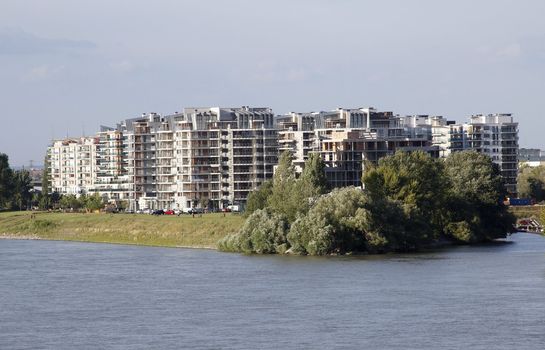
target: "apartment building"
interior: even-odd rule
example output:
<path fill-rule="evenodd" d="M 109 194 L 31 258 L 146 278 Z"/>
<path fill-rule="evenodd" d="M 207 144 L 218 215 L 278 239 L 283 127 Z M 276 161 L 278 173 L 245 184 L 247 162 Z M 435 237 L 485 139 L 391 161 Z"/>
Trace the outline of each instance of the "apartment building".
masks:
<path fill-rule="evenodd" d="M 71 138 L 54 141 L 48 150 L 52 190 L 65 194 L 98 193 L 113 204 L 127 201 L 131 210 L 147 208 L 158 209 L 207 207 L 220 209 L 232 204 L 244 204 L 249 193 L 264 181 L 272 178 L 279 152 L 289 150 L 293 152 L 296 169 L 301 172 L 310 151 L 319 153 L 325 162 L 327 178 L 334 187 L 359 186 L 364 164 L 368 161 L 375 163 L 381 158 L 400 150 L 407 151 L 422 150 L 434 157 L 445 157 L 452 152 L 471 149 L 487 154 L 498 164 L 509 192 L 515 194 L 518 163 L 518 126 L 510 114 L 472 115 L 468 123 L 457 124 L 440 116 L 417 115 L 401 116 L 379 111 L 371 107 L 304 113 L 293 112 L 275 117 L 270 108 L 253 108 L 244 106 L 239 108 L 205 107 L 187 108 L 168 116 L 151 113 L 121 121 L 115 128 L 102 127 L 95 137 Z"/>
<path fill-rule="evenodd" d="M 47 150 L 47 156 L 49 167 L 51 190 L 63 194 L 72 194 L 77 195 L 89 192 L 93 187 L 96 179 L 97 171 L 97 153 L 98 137 L 82 137 L 80 138 L 68 138 L 61 140 L 55 140 Z"/>
<path fill-rule="evenodd" d="M 98 142 L 96 148 L 96 155 L 97 163 L 95 180 L 93 186 L 88 190 L 90 194 L 97 193 L 111 203 L 118 205 L 122 202 L 128 201 L 128 196 L 129 184 L 125 161 L 125 150 L 123 142 L 123 133 L 116 129 L 102 126 L 97 134 Z"/>
<path fill-rule="evenodd" d="M 369 161 L 375 163 L 381 158 L 398 150 L 410 151 L 415 150 L 423 150 L 435 157 L 439 157 L 439 147 L 432 144 L 432 123 L 417 127 L 413 117 L 402 117 L 396 116 L 391 112 L 380 112 L 371 107 L 367 108 L 350 109 L 338 108 L 334 111 L 311 113 L 290 113 L 276 118 L 279 137 L 279 151 L 290 150 L 294 155 L 294 162 L 298 171 L 302 170 L 304 163 L 310 152 L 320 153 L 326 165 L 326 175 L 332 187 L 355 186 L 360 186 L 363 169 L 364 161 Z"/>
<path fill-rule="evenodd" d="M 272 178 L 273 168 L 278 159 L 278 146 L 277 133 L 274 127 L 274 116 L 270 108 L 252 108 L 248 107 L 234 108 L 207 107 L 203 108 L 185 108 L 183 112 L 163 117 L 156 113 L 143 114 L 140 118 L 125 119 L 114 129 L 103 131 L 120 137 L 123 142 L 115 144 L 120 147 L 114 151 L 122 154 L 121 172 L 115 175 L 125 183 L 121 190 L 110 195 L 128 200 L 130 209 L 134 210 L 146 208 L 155 209 L 179 209 L 199 207 L 223 208 L 231 204 L 243 204 L 250 192 L 266 180 Z M 112 183 L 111 175 L 104 183 Z"/>
<path fill-rule="evenodd" d="M 142 208 L 159 209 L 157 186 L 157 132 L 161 127 L 163 118 L 157 113 L 144 114 L 138 118 L 127 119 L 118 124 L 117 128 L 123 135 L 123 144 L 126 161 L 125 166 L 128 182 L 128 194 L 129 208 L 135 210 Z"/>
<path fill-rule="evenodd" d="M 171 116 L 176 119 L 175 134 L 177 174 L 176 207 L 181 208 L 190 208 L 206 206 L 213 208 L 223 208 L 231 204 L 245 204 L 249 192 L 256 188 L 264 181 L 272 178 L 274 165 L 278 162 L 278 142 L 277 133 L 274 127 L 274 114 L 270 108 L 252 108 L 245 106 L 240 108 L 223 108 L 217 107 L 195 108 L 185 108 L 182 114 Z"/>
<path fill-rule="evenodd" d="M 448 148 L 449 152 L 453 152 L 467 150 L 474 150 L 478 152 L 486 154 L 491 157 L 494 163 L 498 164 L 507 190 L 510 195 L 517 195 L 518 153 L 518 123 L 514 122 L 513 118 L 511 114 L 492 114 L 484 115 L 480 114 L 471 116 L 469 122 L 462 124 L 454 124 L 449 126 L 449 144 Z"/>

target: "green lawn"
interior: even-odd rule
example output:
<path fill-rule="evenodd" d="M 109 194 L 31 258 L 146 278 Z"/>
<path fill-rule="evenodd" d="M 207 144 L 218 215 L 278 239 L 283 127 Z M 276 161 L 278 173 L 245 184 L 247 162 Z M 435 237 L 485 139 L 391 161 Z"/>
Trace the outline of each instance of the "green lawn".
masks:
<path fill-rule="evenodd" d="M 209 248 L 216 248 L 216 243 L 227 234 L 235 232 L 243 225 L 244 218 L 237 214 L 229 213 L 224 217 L 222 213 L 204 214 L 200 217 L 193 217 L 189 215 L 178 216 L 154 216 L 143 214 L 115 214 L 93 213 L 89 214 L 77 213 L 36 213 L 35 218 L 31 218 L 31 212 L 5 212 L 0 214 L 0 236 L 21 237 L 32 237 L 45 239 L 130 244 L 157 246 Z"/>

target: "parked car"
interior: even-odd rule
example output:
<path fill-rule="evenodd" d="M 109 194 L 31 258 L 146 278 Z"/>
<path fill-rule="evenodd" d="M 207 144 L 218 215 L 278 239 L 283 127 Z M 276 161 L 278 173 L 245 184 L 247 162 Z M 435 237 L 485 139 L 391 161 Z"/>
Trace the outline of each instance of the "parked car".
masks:
<path fill-rule="evenodd" d="M 183 213 L 192 214 L 197 214 L 204 213 L 204 209 L 200 208 L 184 208 L 183 211 Z"/>
<path fill-rule="evenodd" d="M 159 210 L 155 210 L 150 214 L 155 215 L 163 215 L 166 213 L 161 209 L 157 209 Z"/>
<path fill-rule="evenodd" d="M 239 212 L 240 210 L 240 209 L 239 205 L 230 205 L 229 204 L 228 209 L 230 209 L 230 211 L 235 212 Z"/>
<path fill-rule="evenodd" d="M 164 211 L 164 215 L 175 215 L 175 211 L 171 209 Z"/>

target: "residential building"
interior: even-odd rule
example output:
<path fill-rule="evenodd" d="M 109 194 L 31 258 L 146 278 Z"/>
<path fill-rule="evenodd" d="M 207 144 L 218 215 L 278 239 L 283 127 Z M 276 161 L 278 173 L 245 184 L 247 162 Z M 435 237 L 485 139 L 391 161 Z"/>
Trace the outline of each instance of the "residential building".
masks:
<path fill-rule="evenodd" d="M 124 120 L 117 126 L 123 135 L 123 143 L 126 159 L 126 169 L 128 181 L 128 192 L 129 208 L 133 210 L 141 208 L 159 209 L 157 186 L 157 165 L 156 152 L 157 148 L 156 141 L 157 131 L 161 128 L 162 118 L 158 113 L 150 113 L 144 114 L 139 118 L 135 118 Z"/>
<path fill-rule="evenodd" d="M 119 205 L 123 202 L 128 202 L 129 198 L 129 185 L 125 159 L 125 146 L 123 142 L 123 133 L 117 129 L 101 126 L 99 132 L 97 133 L 98 143 L 96 147 L 97 171 L 94 184 L 89 191 L 91 193 L 97 193 L 112 204 Z"/>
<path fill-rule="evenodd" d="M 333 187 L 340 187 L 352 185 L 360 187 L 364 161 L 369 161 L 375 163 L 381 158 L 398 150 L 410 151 L 417 150 L 422 150 L 437 158 L 440 148 L 432 143 L 432 129 L 443 120 L 438 117 L 428 120 L 423 116 L 419 116 L 423 123 L 417 123 L 414 117 L 402 117 L 396 116 L 391 112 L 380 112 L 371 107 L 352 109 L 338 108 L 333 111 L 325 112 L 297 113 L 293 112 L 276 118 L 276 123 L 279 130 L 279 150 L 289 150 L 293 152 L 296 169 L 301 171 L 310 152 L 320 153 L 326 165 L 326 173 L 328 180 Z"/>
<path fill-rule="evenodd" d="M 82 137 L 80 138 L 69 138 L 61 140 L 55 140 L 47 150 L 47 156 L 50 169 L 50 175 L 51 190 L 63 194 L 71 194 L 78 195 L 86 193 L 92 190 L 96 179 L 98 167 L 97 164 L 97 153 L 98 137 Z"/>
<path fill-rule="evenodd" d="M 177 174 L 176 207 L 181 208 L 189 208 L 207 206 L 214 208 L 223 208 L 231 204 L 244 204 L 250 191 L 254 190 L 264 181 L 272 178 L 274 165 L 278 162 L 278 141 L 277 132 L 274 126 L 274 116 L 270 108 L 252 108 L 244 106 L 240 108 L 223 108 L 217 107 L 195 108 L 185 108 L 183 114 L 171 116 L 176 119 L 176 133 L 175 131 Z"/>
<path fill-rule="evenodd" d="M 494 163 L 498 165 L 508 193 L 512 196 L 516 196 L 517 192 L 518 158 L 518 123 L 514 122 L 513 118 L 511 114 L 492 114 L 484 115 L 480 114 L 471 116 L 469 122 L 462 124 L 454 124 L 449 126 L 449 138 L 448 151 L 453 152 L 468 150 L 473 150 L 490 156 Z"/>
<path fill-rule="evenodd" d="M 56 140 L 48 149 L 51 183 L 51 190 L 64 194 L 98 193 L 107 200 L 118 205 L 127 200 L 129 209 L 185 209 L 199 207 L 220 209 L 232 204 L 244 205 L 249 193 L 265 181 L 272 178 L 279 151 L 289 150 L 293 152 L 296 170 L 301 172 L 310 152 L 320 154 L 326 165 L 326 176 L 333 187 L 359 186 L 365 162 L 377 163 L 380 158 L 400 150 L 407 151 L 421 150 L 435 157 L 446 157 L 452 152 L 472 149 L 490 156 L 499 166 L 508 190 L 512 194 L 516 194 L 516 180 L 518 165 L 518 125 L 509 114 L 473 115 L 467 123 L 457 124 L 440 116 L 417 115 L 401 116 L 368 107 L 304 113 L 292 112 L 275 118 L 270 108 L 253 108 L 244 106 L 235 108 L 210 107 L 184 108 L 182 112 L 164 116 L 154 113 L 144 114 L 137 118 L 125 119 L 113 128 L 101 127 L 96 136 Z M 534 157 L 534 153 L 528 152 L 528 157 Z"/>

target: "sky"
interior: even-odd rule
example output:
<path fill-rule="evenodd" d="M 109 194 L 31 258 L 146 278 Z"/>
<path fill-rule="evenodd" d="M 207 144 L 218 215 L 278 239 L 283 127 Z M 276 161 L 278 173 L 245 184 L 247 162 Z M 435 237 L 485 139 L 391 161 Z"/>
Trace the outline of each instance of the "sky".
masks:
<path fill-rule="evenodd" d="M 11 165 L 42 164 L 46 148 L 52 139 L 93 134 L 103 125 L 108 125 L 149 112 L 167 114 L 192 106 L 242 106 L 271 107 L 276 114 L 371 106 L 398 114 L 434 114 L 461 122 L 478 113 L 512 113 L 519 123 L 521 147 L 544 148 L 545 74 L 545 1 L 459 0 L 454 1 L 416 0 L 359 1 L 355 0 L 277 0 L 273 1 L 241 0 L 150 1 L 124 0 L 0 0 L 0 152 L 8 154 Z"/>

